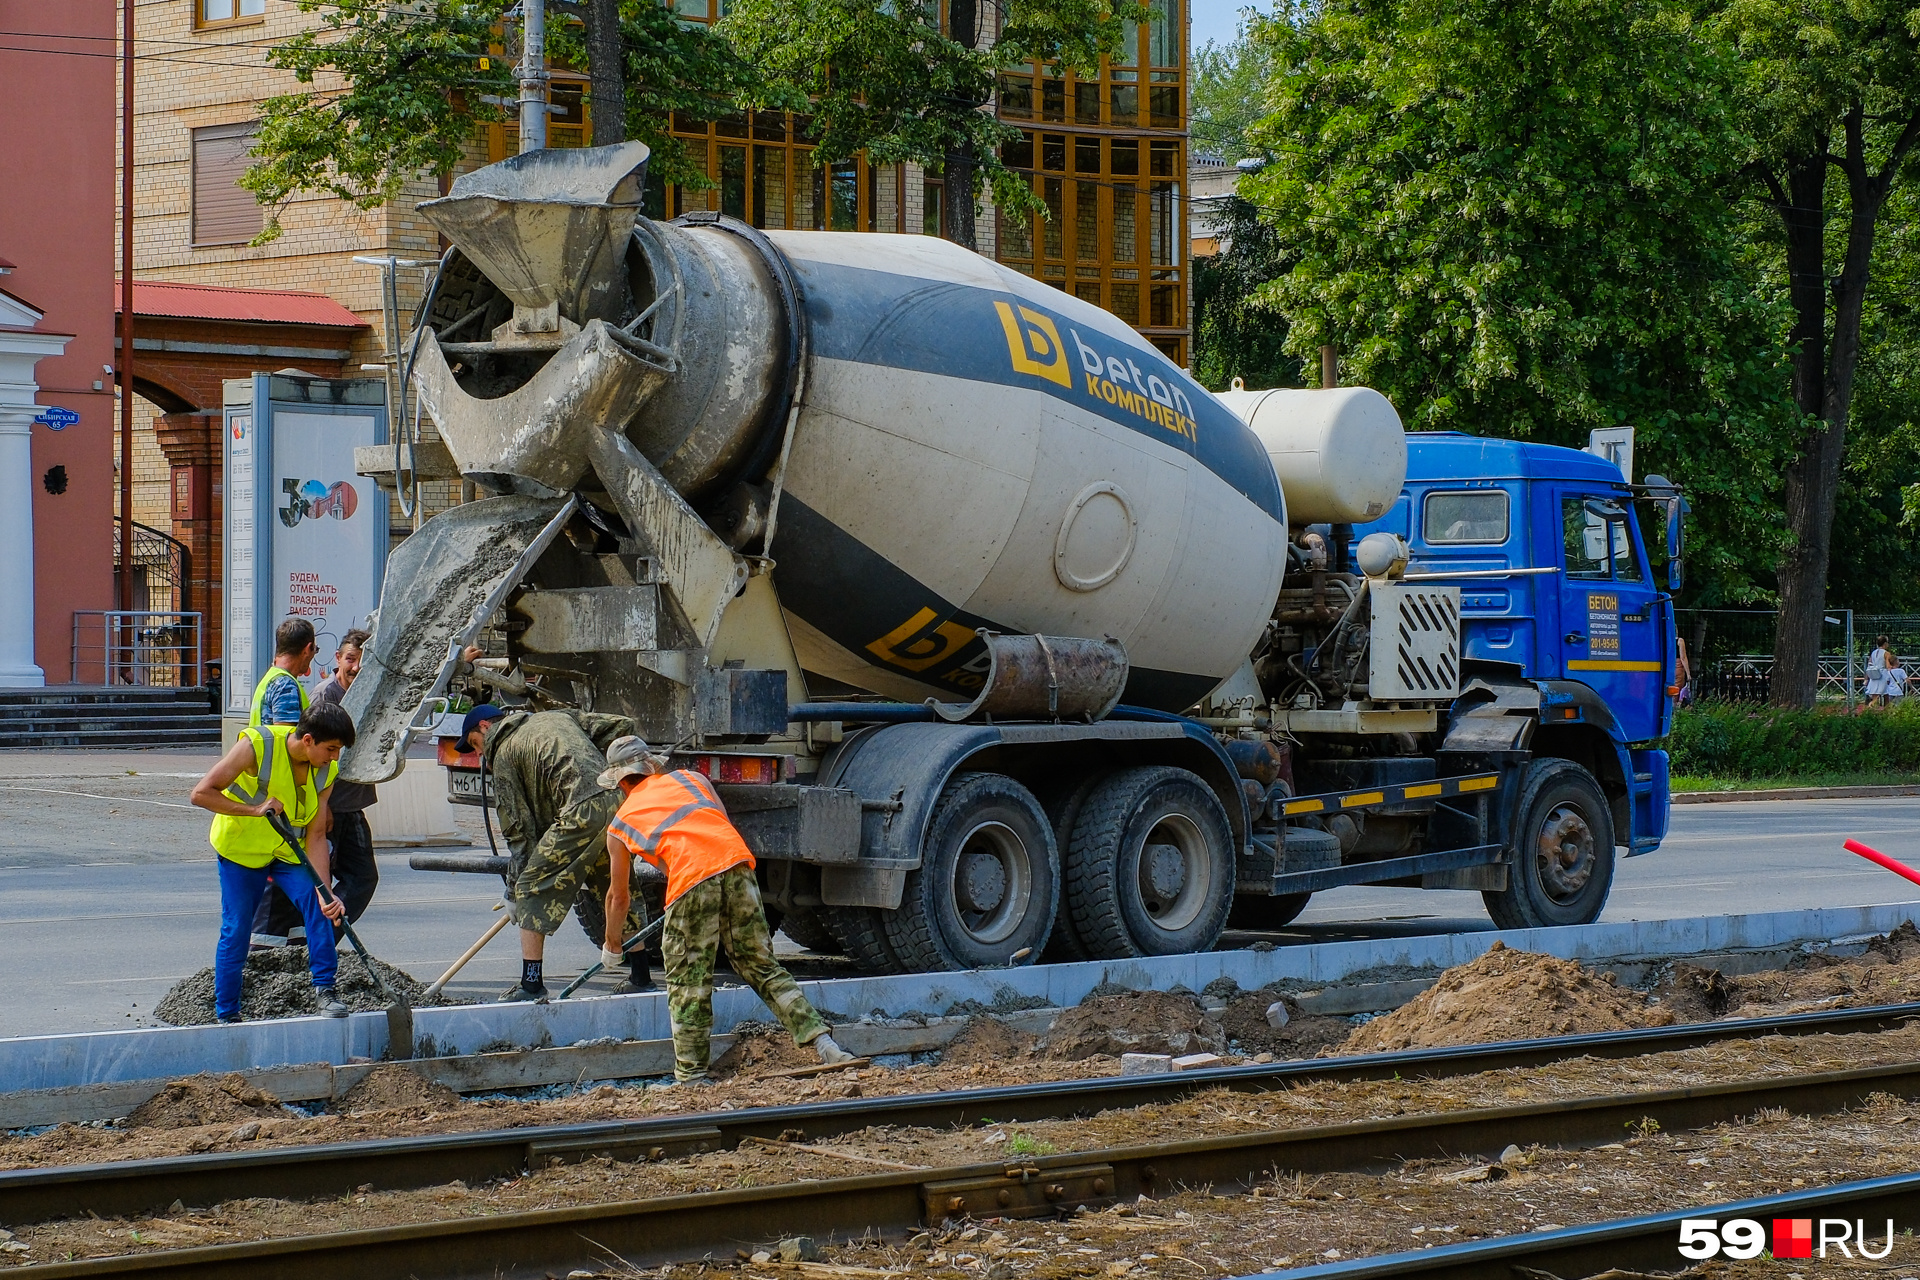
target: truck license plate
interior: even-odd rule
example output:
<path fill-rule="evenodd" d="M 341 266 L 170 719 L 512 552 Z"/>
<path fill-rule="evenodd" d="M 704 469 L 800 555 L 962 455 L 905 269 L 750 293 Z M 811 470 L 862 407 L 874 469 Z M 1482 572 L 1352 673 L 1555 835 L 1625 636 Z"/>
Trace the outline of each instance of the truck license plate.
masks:
<path fill-rule="evenodd" d="M 475 806 L 483 806 L 492 800 L 491 780 L 486 778 L 480 770 L 455 767 L 448 767 L 447 772 L 448 799 L 451 803 Z"/>

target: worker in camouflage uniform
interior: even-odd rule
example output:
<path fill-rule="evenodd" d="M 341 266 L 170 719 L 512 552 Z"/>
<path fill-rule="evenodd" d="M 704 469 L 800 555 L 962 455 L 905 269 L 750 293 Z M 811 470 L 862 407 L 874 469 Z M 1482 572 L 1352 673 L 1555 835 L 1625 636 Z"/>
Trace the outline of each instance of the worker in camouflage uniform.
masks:
<path fill-rule="evenodd" d="M 560 928 L 584 885 L 636 933 L 644 923 L 623 875 L 616 894 L 609 882 L 609 861 L 605 832 L 618 807 L 619 795 L 596 780 L 605 765 L 604 745 L 635 728 L 634 722 L 624 717 L 564 710 L 529 713 L 483 704 L 464 717 L 461 749 L 479 749 L 492 776 L 494 801 L 512 857 L 507 905 L 521 933 L 522 978 L 500 998 L 506 1002 L 545 1000 L 543 969 L 545 939 Z M 629 967 L 627 990 L 652 988 L 644 950 L 639 948 L 624 958 Z"/>
<path fill-rule="evenodd" d="M 601 786 L 617 786 L 624 797 L 605 830 L 612 866 L 607 935 L 602 950 L 602 963 L 618 962 L 625 935 L 614 907 L 635 857 L 653 864 L 666 873 L 667 889 L 663 943 L 677 1080 L 680 1085 L 708 1083 L 714 967 L 722 946 L 734 971 L 765 1001 L 800 1046 L 812 1045 L 821 1061 L 832 1065 L 854 1060 L 835 1041 L 790 974 L 774 959 L 771 935 L 758 892 L 753 856 L 728 817 L 709 779 L 691 771 L 666 772 L 667 759 L 635 735 L 613 741 L 607 751 L 608 768 L 597 778 Z"/>

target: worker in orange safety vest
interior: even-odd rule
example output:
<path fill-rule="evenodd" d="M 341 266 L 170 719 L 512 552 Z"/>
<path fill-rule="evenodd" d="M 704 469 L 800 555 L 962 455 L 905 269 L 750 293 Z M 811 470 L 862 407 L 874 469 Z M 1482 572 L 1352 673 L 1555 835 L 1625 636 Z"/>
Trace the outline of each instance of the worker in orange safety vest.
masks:
<path fill-rule="evenodd" d="M 667 759 L 635 735 L 611 742 L 600 786 L 620 788 L 624 798 L 607 832 L 611 866 L 602 962 L 614 969 L 620 963 L 634 856 L 665 872 L 667 881 L 663 946 L 677 1084 L 708 1084 L 713 978 L 718 949 L 724 947 L 733 971 L 754 989 L 791 1034 L 797 1047 L 811 1044 L 822 1062 L 833 1065 L 853 1059 L 828 1035 L 827 1026 L 773 954 L 771 934 L 760 899 L 753 855 L 729 819 L 710 781 L 690 771 L 666 772 Z"/>

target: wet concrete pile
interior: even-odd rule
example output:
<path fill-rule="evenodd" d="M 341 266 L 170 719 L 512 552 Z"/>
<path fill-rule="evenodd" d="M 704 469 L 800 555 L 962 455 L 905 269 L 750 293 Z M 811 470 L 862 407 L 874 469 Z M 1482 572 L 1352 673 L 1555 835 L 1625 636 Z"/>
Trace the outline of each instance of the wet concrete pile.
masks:
<path fill-rule="evenodd" d="M 248 1021 L 313 1015 L 318 1012 L 305 948 L 284 947 L 250 953 L 245 964 L 242 987 L 241 1016 Z M 154 1011 L 159 1020 L 175 1026 L 205 1025 L 215 1022 L 213 969 L 209 967 L 177 983 L 157 1004 Z M 357 953 L 344 949 L 339 956 L 335 990 L 340 1000 L 354 1011 L 378 1011 L 388 1005 Z M 443 997 L 423 1002 L 424 985 L 402 970 L 375 959 L 376 970 L 392 992 L 403 993 L 414 1006 L 465 1003 Z"/>

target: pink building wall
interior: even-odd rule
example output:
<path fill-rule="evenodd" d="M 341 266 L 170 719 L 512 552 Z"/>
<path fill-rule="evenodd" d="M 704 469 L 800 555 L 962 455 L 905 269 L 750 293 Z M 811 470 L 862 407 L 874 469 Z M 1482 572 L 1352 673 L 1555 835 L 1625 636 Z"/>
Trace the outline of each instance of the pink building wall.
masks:
<path fill-rule="evenodd" d="M 113 598 L 113 524 L 117 488 L 113 435 L 116 404 L 111 377 L 102 368 L 115 362 L 113 289 L 116 272 L 117 12 L 115 0 L 0 0 L 0 29 L 10 33 L 0 51 L 0 258 L 16 264 L 0 285 L 46 313 L 39 328 L 76 335 L 63 355 L 38 362 L 39 404 L 64 406 L 79 414 L 80 422 L 57 433 L 39 426 L 33 429 L 35 608 L 35 658 L 50 685 L 68 682 L 73 611 L 118 607 Z M 56 465 L 65 467 L 68 488 L 59 496 L 48 493 L 43 479 Z"/>

